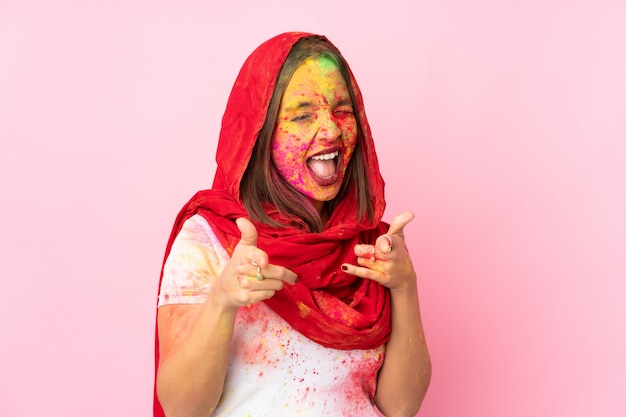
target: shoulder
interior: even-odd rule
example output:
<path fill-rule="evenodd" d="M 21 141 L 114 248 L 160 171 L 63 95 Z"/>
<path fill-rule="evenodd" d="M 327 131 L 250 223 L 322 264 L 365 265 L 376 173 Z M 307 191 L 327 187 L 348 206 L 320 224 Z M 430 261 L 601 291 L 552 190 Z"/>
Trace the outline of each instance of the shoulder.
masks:
<path fill-rule="evenodd" d="M 195 214 L 185 221 L 180 231 L 174 241 L 171 252 L 168 258 L 172 256 L 172 252 L 180 251 L 181 249 L 204 252 L 209 249 L 215 250 L 216 255 L 228 257 L 227 253 L 206 219 L 199 214 Z"/>
<path fill-rule="evenodd" d="M 229 256 L 207 221 L 201 215 L 194 215 L 185 221 L 180 231 L 176 237 L 164 265 L 159 297 L 159 306 L 170 304 L 202 303 L 213 284 L 229 260 Z"/>

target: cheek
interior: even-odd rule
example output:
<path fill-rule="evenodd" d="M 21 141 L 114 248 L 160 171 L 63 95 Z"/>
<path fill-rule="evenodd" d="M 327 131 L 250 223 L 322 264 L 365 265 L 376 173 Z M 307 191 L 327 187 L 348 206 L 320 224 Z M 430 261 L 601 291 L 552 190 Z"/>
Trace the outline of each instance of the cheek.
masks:
<path fill-rule="evenodd" d="M 276 159 L 283 158 L 290 149 L 294 141 L 293 135 L 288 131 L 280 127 L 277 127 L 273 135 L 271 144 L 271 148 L 272 156 Z"/>
<path fill-rule="evenodd" d="M 271 145 L 271 154 L 275 164 L 285 175 L 287 170 L 291 171 L 300 163 L 307 149 L 306 144 L 299 140 L 298 136 L 291 133 L 284 129 L 278 128 L 274 136 Z"/>
<path fill-rule="evenodd" d="M 357 134 L 356 121 L 344 123 L 340 127 L 342 132 L 344 152 L 344 162 L 348 162 L 355 148 L 357 140 L 358 135 Z"/>

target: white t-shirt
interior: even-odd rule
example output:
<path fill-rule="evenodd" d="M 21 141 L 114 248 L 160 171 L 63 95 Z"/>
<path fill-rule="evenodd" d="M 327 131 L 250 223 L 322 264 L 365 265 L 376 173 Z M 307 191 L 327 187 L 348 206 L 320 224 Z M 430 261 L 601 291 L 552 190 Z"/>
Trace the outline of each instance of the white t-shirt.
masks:
<path fill-rule="evenodd" d="M 238 310 L 223 394 L 214 416 L 244 417 L 275 416 L 288 417 L 373 417 L 381 415 L 373 404 L 377 374 L 384 357 L 384 347 L 370 350 L 342 350 L 327 348 L 309 339 L 295 330 L 264 303 L 260 302 Z M 186 221 L 174 242 L 165 265 L 159 297 L 159 305 L 204 303 L 214 281 L 229 260 L 228 255 L 205 219 L 198 214 Z"/>

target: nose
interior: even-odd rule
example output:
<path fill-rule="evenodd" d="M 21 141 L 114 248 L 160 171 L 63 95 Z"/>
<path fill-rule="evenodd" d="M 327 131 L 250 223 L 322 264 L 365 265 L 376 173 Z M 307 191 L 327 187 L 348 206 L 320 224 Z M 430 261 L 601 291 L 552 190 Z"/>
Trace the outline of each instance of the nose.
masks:
<path fill-rule="evenodd" d="M 331 114 L 328 114 L 320 117 L 320 122 L 319 129 L 317 135 L 320 138 L 329 141 L 334 141 L 338 139 L 341 135 L 341 131 L 339 127 L 333 118 Z"/>

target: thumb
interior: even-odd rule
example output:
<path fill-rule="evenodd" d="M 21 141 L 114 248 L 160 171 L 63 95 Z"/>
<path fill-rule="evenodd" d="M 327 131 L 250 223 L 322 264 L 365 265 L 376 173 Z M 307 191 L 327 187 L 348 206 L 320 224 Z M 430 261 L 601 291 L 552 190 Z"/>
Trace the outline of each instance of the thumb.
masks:
<path fill-rule="evenodd" d="M 256 229 L 252 222 L 247 219 L 242 217 L 237 219 L 236 222 L 237 226 L 241 233 L 241 239 L 239 243 L 240 244 L 248 245 L 253 246 L 257 246 L 257 242 L 258 234 Z"/>
<path fill-rule="evenodd" d="M 404 238 L 404 228 L 408 223 L 414 219 L 415 215 L 411 212 L 404 212 L 394 217 L 390 225 L 389 229 L 387 233 L 389 235 L 396 235 Z"/>

